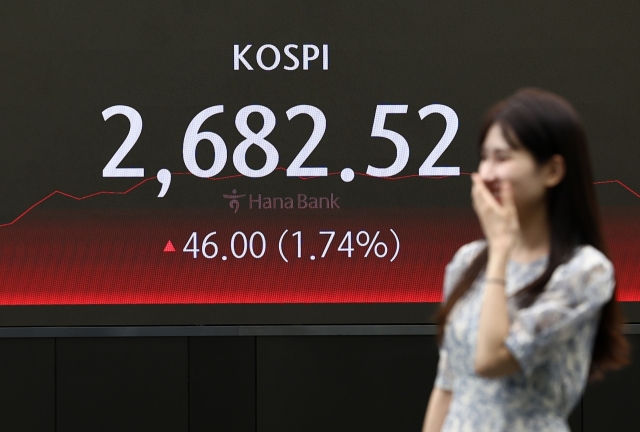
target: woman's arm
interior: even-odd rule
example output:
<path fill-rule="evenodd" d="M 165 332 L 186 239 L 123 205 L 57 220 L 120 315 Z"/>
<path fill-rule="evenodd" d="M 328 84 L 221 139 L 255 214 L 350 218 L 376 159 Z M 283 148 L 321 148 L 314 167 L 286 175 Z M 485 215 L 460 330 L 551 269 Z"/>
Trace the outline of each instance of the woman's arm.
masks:
<path fill-rule="evenodd" d="M 505 290 L 505 282 L 506 267 L 510 251 L 513 247 L 519 228 L 519 223 L 511 186 L 509 182 L 502 182 L 500 194 L 502 205 L 496 201 L 478 174 L 473 174 L 472 196 L 474 209 L 480 220 L 487 241 L 489 254 L 485 276 L 485 284 L 482 302 L 474 367 L 476 374 L 489 378 L 495 378 L 510 374 L 519 370 L 519 365 L 505 344 L 510 325 Z"/>
<path fill-rule="evenodd" d="M 434 387 L 431 393 L 428 404 L 423 425 L 422 432 L 439 432 L 443 424 L 448 411 L 452 395 L 453 392 Z"/>
<path fill-rule="evenodd" d="M 486 274 L 486 278 L 478 331 L 478 339 L 474 364 L 475 371 L 478 375 L 489 378 L 495 378 L 510 374 L 519 370 L 519 365 L 511 353 L 506 347 L 504 342 L 508 334 L 510 325 L 504 284 L 498 283 L 505 280 L 506 265 L 508 258 L 508 251 L 502 248 L 496 247 L 492 252 L 490 248 Z"/>

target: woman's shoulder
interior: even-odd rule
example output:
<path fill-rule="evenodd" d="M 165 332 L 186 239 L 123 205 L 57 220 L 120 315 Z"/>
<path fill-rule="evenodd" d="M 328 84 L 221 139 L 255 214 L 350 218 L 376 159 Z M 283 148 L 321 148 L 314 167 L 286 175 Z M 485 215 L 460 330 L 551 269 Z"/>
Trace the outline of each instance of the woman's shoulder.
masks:
<path fill-rule="evenodd" d="M 587 244 L 576 246 L 570 259 L 558 268 L 565 272 L 583 272 L 589 270 L 600 268 L 612 270 L 613 266 L 611 262 L 604 253 L 593 246 Z M 448 265 L 452 267 L 465 266 L 469 265 L 474 258 L 483 250 L 487 247 L 486 239 L 479 239 L 463 245 L 456 251 Z"/>
<path fill-rule="evenodd" d="M 575 248 L 573 256 L 565 263 L 559 266 L 552 275 L 547 288 L 552 292 L 558 290 L 563 291 L 576 301 L 594 300 L 592 301 L 603 302 L 612 296 L 615 285 L 614 267 L 612 263 L 603 252 L 590 245 L 580 245 Z"/>
<path fill-rule="evenodd" d="M 613 273 L 613 265 L 612 263 L 603 252 L 591 245 L 580 245 L 575 247 L 571 258 L 565 263 L 558 267 L 558 271 L 561 275 L 566 276 L 573 274 L 583 274 L 596 272 Z"/>
<path fill-rule="evenodd" d="M 443 290 L 444 300 L 448 299 L 449 296 L 460 277 L 473 260 L 486 246 L 486 242 L 483 238 L 466 244 L 460 247 L 455 253 L 453 257 L 446 267 L 445 272 Z"/>
<path fill-rule="evenodd" d="M 481 251 L 485 249 L 487 244 L 485 239 L 479 239 L 463 245 L 456 251 L 448 266 L 453 267 L 464 267 L 468 266 L 471 262 Z"/>

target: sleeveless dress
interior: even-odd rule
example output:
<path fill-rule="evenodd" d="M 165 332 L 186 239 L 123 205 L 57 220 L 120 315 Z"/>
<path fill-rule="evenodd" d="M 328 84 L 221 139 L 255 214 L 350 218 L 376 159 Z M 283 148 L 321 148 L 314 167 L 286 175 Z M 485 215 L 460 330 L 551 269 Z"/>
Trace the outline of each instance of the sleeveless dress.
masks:
<path fill-rule="evenodd" d="M 506 275 L 506 290 L 510 320 L 510 329 L 505 344 L 520 366 L 520 371 L 500 378 L 484 378 L 475 374 L 473 365 L 476 348 L 477 332 L 484 288 L 484 270 L 480 273 L 471 288 L 456 304 L 449 315 L 441 348 L 435 387 L 452 391 L 452 399 L 441 432 L 472 432 L 569 431 L 567 418 L 583 393 L 586 384 L 601 306 L 611 298 L 615 284 L 612 264 L 601 252 L 589 245 L 576 246 L 572 259 L 555 270 L 544 291 L 532 305 L 523 309 L 517 309 L 513 294 L 541 275 L 546 267 L 548 256 L 527 264 L 508 261 Z M 472 260 L 487 245 L 484 239 L 461 246 L 445 269 L 444 296 L 446 300 L 460 277 Z"/>

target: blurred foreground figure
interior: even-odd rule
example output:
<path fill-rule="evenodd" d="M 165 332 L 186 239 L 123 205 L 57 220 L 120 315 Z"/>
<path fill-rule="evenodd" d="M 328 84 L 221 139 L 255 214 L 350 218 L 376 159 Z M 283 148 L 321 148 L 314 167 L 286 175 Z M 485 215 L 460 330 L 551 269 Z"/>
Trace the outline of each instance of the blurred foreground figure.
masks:
<path fill-rule="evenodd" d="M 490 109 L 481 130 L 479 142 L 480 162 L 477 173 L 472 174 L 472 202 L 484 233 L 484 238 L 462 246 L 445 269 L 444 301 L 438 314 L 440 354 L 438 372 L 425 417 L 423 432 L 452 431 L 494 432 L 545 431 L 568 431 L 567 418 L 581 396 L 589 379 L 600 378 L 605 370 L 618 368 L 628 363 L 629 347 L 622 334 L 623 317 L 615 300 L 615 274 L 603 239 L 585 133 L 578 115 L 569 103 L 557 95 L 537 89 L 524 89 Z"/>

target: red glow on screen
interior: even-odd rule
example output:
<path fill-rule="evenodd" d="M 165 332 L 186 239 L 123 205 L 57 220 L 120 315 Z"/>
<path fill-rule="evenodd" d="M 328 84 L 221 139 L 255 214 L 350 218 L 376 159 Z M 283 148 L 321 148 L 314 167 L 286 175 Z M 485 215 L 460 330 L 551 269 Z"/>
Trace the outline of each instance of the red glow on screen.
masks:
<path fill-rule="evenodd" d="M 474 216 L 468 210 L 444 209 L 398 211 L 381 209 L 343 212 L 337 217 L 320 216 L 302 217 L 298 214 L 269 221 L 253 217 L 231 218 L 228 213 L 204 212 L 130 211 L 125 214 L 110 212 L 73 213 L 66 211 L 43 210 L 0 232 L 0 281 L 0 305 L 142 304 L 315 303 L 395 303 L 440 301 L 444 268 L 460 245 L 481 237 L 480 229 Z M 623 209 L 608 212 L 605 217 L 605 231 L 615 267 L 618 283 L 617 298 L 622 301 L 640 301 L 640 256 L 637 251 L 640 235 L 637 214 Z M 355 247 L 352 258 L 336 250 L 339 238 L 325 258 L 319 258 L 327 240 L 317 232 L 330 229 L 339 237 L 347 231 L 381 231 L 381 239 L 390 244 L 393 240 L 387 230 L 391 227 L 396 231 L 402 247 L 395 262 L 370 255 L 364 258 L 365 248 Z M 238 260 L 230 255 L 227 241 L 236 230 L 249 234 L 259 230 L 266 236 L 268 248 L 263 258 L 246 257 Z M 193 231 L 198 231 L 201 240 L 206 233 L 215 230 L 221 253 L 215 259 L 195 258 L 182 250 Z M 277 240 L 285 229 L 304 232 L 305 257 L 285 263 L 277 252 Z M 289 257 L 295 256 L 295 242 L 291 240 L 284 246 Z M 309 259 L 312 252 L 319 256 L 314 260 Z M 167 253 L 173 247 L 176 253 Z M 224 253 L 228 260 L 220 259 Z"/>

